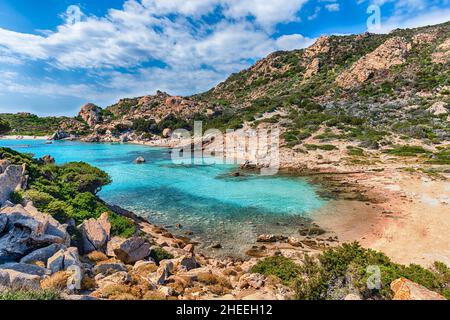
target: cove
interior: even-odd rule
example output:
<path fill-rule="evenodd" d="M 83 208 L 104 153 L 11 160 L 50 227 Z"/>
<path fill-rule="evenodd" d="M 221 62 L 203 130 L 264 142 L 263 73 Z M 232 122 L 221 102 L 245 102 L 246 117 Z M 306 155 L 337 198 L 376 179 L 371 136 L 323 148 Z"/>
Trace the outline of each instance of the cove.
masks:
<path fill-rule="evenodd" d="M 173 164 L 168 149 L 129 144 L 85 143 L 76 141 L 56 142 L 49 144 L 41 140 L 0 140 L 0 147 L 8 147 L 24 153 L 30 153 L 37 157 L 52 155 L 59 164 L 75 161 L 83 161 L 100 168 L 109 173 L 113 181 L 111 185 L 104 187 L 99 196 L 109 203 L 118 205 L 146 218 L 153 223 L 167 227 L 173 232 L 181 235 L 192 232 L 193 241 L 199 241 L 203 247 L 218 243 L 222 245 L 221 254 L 238 253 L 252 245 L 259 234 L 274 234 L 293 235 L 297 234 L 298 226 L 315 211 L 325 205 L 326 201 L 318 196 L 316 186 L 309 184 L 304 178 L 273 176 L 275 177 L 263 177 L 256 175 L 241 177 L 231 177 L 227 174 L 235 168 L 231 165 L 185 166 Z M 139 156 L 143 156 L 147 162 L 139 165 L 132 162 Z M 178 224 L 183 227 L 179 230 L 174 227 Z"/>

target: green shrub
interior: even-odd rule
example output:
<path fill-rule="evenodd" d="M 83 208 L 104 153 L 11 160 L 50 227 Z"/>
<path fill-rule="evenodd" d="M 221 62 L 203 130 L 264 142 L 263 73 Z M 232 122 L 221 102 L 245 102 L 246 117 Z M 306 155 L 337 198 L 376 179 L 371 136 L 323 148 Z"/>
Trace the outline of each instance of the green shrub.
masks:
<path fill-rule="evenodd" d="M 20 290 L 17 291 L 13 290 L 7 290 L 0 293 L 0 300 L 7 300 L 12 301 L 17 300 L 21 301 L 28 300 L 61 300 L 60 294 L 58 292 L 51 290 L 28 291 Z"/>
<path fill-rule="evenodd" d="M 422 147 L 420 146 L 410 146 L 406 145 L 404 146 L 398 146 L 392 149 L 386 150 L 385 153 L 392 155 L 406 157 L 416 156 L 420 154 L 428 154 L 431 152 L 426 150 Z"/>
<path fill-rule="evenodd" d="M 162 248 L 160 247 L 153 247 L 151 251 L 150 257 L 154 259 L 158 264 L 162 261 L 165 260 L 169 260 L 174 258 L 174 256 Z"/>
<path fill-rule="evenodd" d="M 311 150 L 316 150 L 331 151 L 339 149 L 336 146 L 332 145 L 321 145 L 305 144 L 306 149 Z"/>
<path fill-rule="evenodd" d="M 136 232 L 136 228 L 134 222 L 130 219 L 119 215 L 115 213 L 110 213 L 109 216 L 109 221 L 111 224 L 111 234 L 114 236 L 118 236 L 126 238 L 129 238 L 133 236 Z"/>
<path fill-rule="evenodd" d="M 365 154 L 363 149 L 355 147 L 349 146 L 347 148 L 347 152 L 349 156 L 363 156 Z"/>
<path fill-rule="evenodd" d="M 56 200 L 54 197 L 47 193 L 32 189 L 31 189 L 24 192 L 24 197 L 29 200 L 33 202 L 33 203 L 38 209 L 43 210 L 48 206 L 51 202 Z"/>
<path fill-rule="evenodd" d="M 296 264 L 290 259 L 282 256 L 273 256 L 260 261 L 252 268 L 252 273 L 258 273 L 267 276 L 275 276 L 281 279 L 283 283 L 287 285 L 292 284 L 294 280 L 298 277 L 299 273 L 300 267 Z"/>
<path fill-rule="evenodd" d="M 10 201 L 15 204 L 19 204 L 23 202 L 23 197 L 21 193 L 22 192 L 15 191 L 11 193 L 9 199 L 10 197 Z"/>
<path fill-rule="evenodd" d="M 5 121 L 7 120 L 0 119 L 0 135 L 6 134 L 7 133 L 11 130 L 11 126 L 10 126 L 9 122 Z"/>
<path fill-rule="evenodd" d="M 296 287 L 297 298 L 314 300 L 321 299 L 333 299 L 333 290 L 338 290 L 347 287 L 357 291 L 365 298 L 378 299 L 391 299 L 393 295 L 389 285 L 395 280 L 399 278 L 406 278 L 423 286 L 431 290 L 444 294 L 450 285 L 449 278 L 445 276 L 448 269 L 444 264 L 437 264 L 440 271 L 429 270 L 417 265 L 404 266 L 393 262 L 384 254 L 370 249 L 364 249 L 356 242 L 351 244 L 344 244 L 336 248 L 327 250 L 320 255 L 318 261 L 307 258 L 300 270 L 301 275 L 296 282 L 295 289 Z M 367 282 L 372 274 L 367 269 L 371 266 L 378 267 L 381 273 L 381 287 L 378 289 L 368 289 Z"/>

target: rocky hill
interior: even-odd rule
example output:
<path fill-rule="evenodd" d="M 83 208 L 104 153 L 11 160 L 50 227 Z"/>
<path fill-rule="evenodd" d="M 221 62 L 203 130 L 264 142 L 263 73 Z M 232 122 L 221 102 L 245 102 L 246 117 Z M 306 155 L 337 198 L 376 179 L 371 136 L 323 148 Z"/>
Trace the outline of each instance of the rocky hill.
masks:
<path fill-rule="evenodd" d="M 390 145 L 399 140 L 406 141 L 418 140 L 427 144 L 441 143 L 450 139 L 449 121 L 450 85 L 449 51 L 450 39 L 450 22 L 439 25 L 414 29 L 398 30 L 382 35 L 368 33 L 351 36 L 323 36 L 307 49 L 273 53 L 246 70 L 232 75 L 224 82 L 207 92 L 189 97 L 179 97 L 160 92 L 155 95 L 121 100 L 117 103 L 104 109 L 91 104 L 84 106 L 76 118 L 63 120 L 60 124 L 60 130 L 82 135 L 88 141 L 146 141 L 170 134 L 171 130 L 181 128 L 192 129 L 193 120 L 203 120 L 206 128 L 237 129 L 244 125 L 253 127 L 278 125 L 282 129 L 285 145 L 292 148 L 301 145 L 306 138 L 317 136 L 324 141 L 349 140 L 359 142 L 363 148 L 375 149 L 382 145 Z"/>

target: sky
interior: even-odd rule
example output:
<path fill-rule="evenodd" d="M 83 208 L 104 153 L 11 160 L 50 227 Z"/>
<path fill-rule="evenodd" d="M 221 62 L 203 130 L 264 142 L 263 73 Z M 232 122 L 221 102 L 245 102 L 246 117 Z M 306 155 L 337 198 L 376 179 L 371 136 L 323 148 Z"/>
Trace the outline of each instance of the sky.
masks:
<path fill-rule="evenodd" d="M 105 107 L 124 97 L 134 97 L 152 94 L 159 90 L 175 95 L 190 95 L 208 90 L 227 78 L 230 74 L 247 68 L 273 51 L 299 49 L 309 46 L 321 35 L 362 33 L 366 31 L 385 33 L 397 28 L 408 28 L 440 23 L 450 20 L 450 0 L 207 0 L 0 0 L 0 112 L 30 112 L 40 115 L 75 115 L 83 104 L 90 102 Z"/>

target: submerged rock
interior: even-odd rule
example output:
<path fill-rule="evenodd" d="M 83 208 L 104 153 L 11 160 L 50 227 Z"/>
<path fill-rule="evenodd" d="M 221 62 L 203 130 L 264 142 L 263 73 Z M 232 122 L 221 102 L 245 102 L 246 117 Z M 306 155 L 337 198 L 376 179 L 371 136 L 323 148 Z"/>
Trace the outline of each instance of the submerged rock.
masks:
<path fill-rule="evenodd" d="M 137 160 L 133 161 L 137 164 L 142 164 L 146 162 L 145 158 L 141 156 L 135 159 Z"/>

